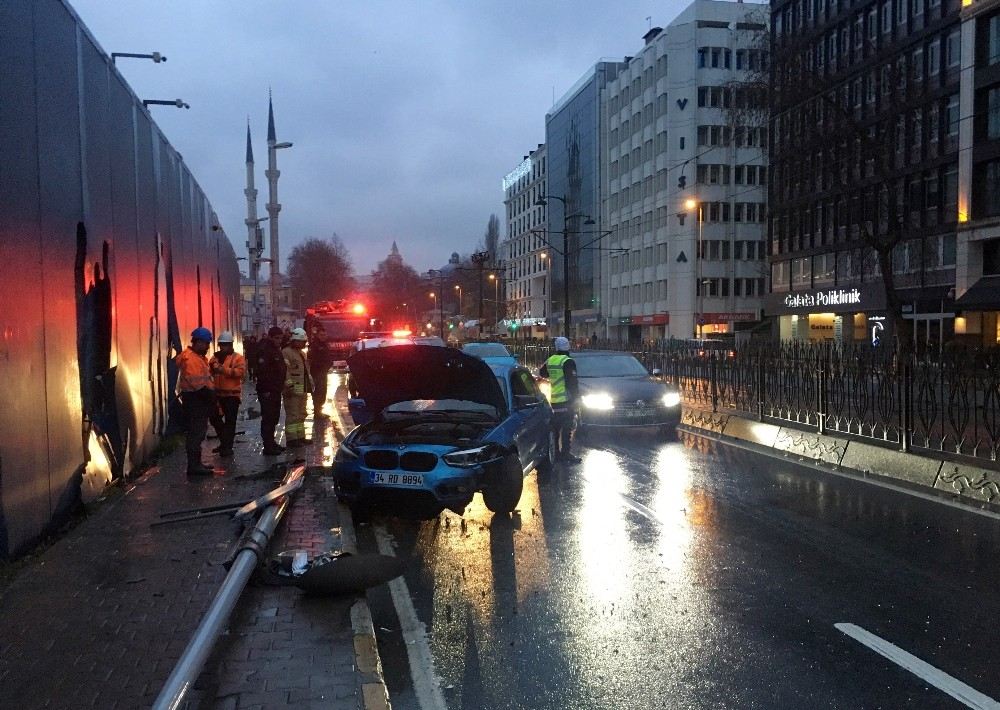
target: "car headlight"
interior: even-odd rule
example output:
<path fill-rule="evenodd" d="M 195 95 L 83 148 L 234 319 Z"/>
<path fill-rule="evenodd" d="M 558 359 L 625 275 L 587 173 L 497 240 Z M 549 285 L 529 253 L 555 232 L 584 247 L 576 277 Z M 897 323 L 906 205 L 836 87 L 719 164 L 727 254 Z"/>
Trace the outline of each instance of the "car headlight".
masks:
<path fill-rule="evenodd" d="M 344 440 L 338 447 L 335 456 L 335 461 L 347 462 L 355 460 L 359 458 L 359 453 Z"/>
<path fill-rule="evenodd" d="M 582 402 L 585 407 L 589 409 L 602 410 L 609 410 L 613 408 L 614 404 L 612 397 L 607 393 L 593 393 L 582 396 Z"/>
<path fill-rule="evenodd" d="M 681 402 L 681 395 L 677 392 L 668 391 L 663 396 L 661 400 L 664 406 L 669 408 L 678 406 Z"/>
<path fill-rule="evenodd" d="M 449 465 L 459 467 L 472 467 L 484 464 L 501 458 L 503 454 L 502 448 L 498 444 L 490 443 L 478 447 L 459 450 L 446 454 L 441 458 Z"/>

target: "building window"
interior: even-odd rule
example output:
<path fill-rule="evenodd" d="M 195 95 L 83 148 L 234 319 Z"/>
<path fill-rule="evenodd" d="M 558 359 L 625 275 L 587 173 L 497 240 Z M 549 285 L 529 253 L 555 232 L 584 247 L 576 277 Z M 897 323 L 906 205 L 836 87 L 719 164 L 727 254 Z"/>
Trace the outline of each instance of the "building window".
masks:
<path fill-rule="evenodd" d="M 987 54 L 986 63 L 989 65 L 1000 63 L 1000 13 L 990 18 L 988 22 Z"/>
<path fill-rule="evenodd" d="M 987 94 L 987 137 L 992 140 L 1000 138 L 1000 86 L 996 86 L 988 89 Z"/>
<path fill-rule="evenodd" d="M 943 222 L 950 223 L 957 220 L 958 186 L 958 170 L 957 163 L 953 163 L 945 168 L 943 180 Z"/>
<path fill-rule="evenodd" d="M 977 179 L 973 180 L 976 190 L 973 203 L 975 218 L 980 218 L 1000 215 L 1000 160 L 992 160 L 976 166 Z"/>
<path fill-rule="evenodd" d="M 960 29 L 956 28 L 949 33 L 946 39 L 946 65 L 949 73 L 956 73 L 960 70 L 961 56 L 961 34 Z"/>

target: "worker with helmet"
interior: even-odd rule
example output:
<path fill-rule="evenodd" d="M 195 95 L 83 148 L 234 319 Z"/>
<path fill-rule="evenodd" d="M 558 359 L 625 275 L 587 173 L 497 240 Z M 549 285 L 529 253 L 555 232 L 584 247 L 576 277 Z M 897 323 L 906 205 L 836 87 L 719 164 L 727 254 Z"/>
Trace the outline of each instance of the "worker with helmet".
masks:
<path fill-rule="evenodd" d="M 304 351 L 307 341 L 307 334 L 303 328 L 294 328 L 289 334 L 289 343 L 282 351 L 286 366 L 286 378 L 283 396 L 286 416 L 285 424 L 286 438 L 286 445 L 290 447 L 298 447 L 313 443 L 306 438 L 305 425 L 307 398 L 313 391 L 313 383 L 308 359 Z"/>
<path fill-rule="evenodd" d="M 230 331 L 223 331 L 217 339 L 218 349 L 209 362 L 214 379 L 217 406 L 213 411 L 212 424 L 218 434 L 219 446 L 215 451 L 222 457 L 229 457 L 233 455 L 233 442 L 235 437 L 236 423 L 242 396 L 242 384 L 247 372 L 246 358 L 234 350 L 233 335 Z"/>
<path fill-rule="evenodd" d="M 283 452 L 284 448 L 275 442 L 275 430 L 280 418 L 282 395 L 286 380 L 286 364 L 280 345 L 284 333 L 280 327 L 272 326 L 258 345 L 256 355 L 256 388 L 261 410 L 260 432 L 263 445 L 262 454 L 266 456 L 274 456 Z"/>
<path fill-rule="evenodd" d="M 578 463 L 582 460 L 572 453 L 572 440 L 575 429 L 579 394 L 579 386 L 575 362 L 569 354 L 570 346 L 569 340 L 564 337 L 557 337 L 554 342 L 555 352 L 539 370 L 540 376 L 549 378 L 550 386 L 550 401 L 553 411 L 553 422 L 557 452 L 556 458 L 567 463 Z"/>
<path fill-rule="evenodd" d="M 175 360 L 178 370 L 177 391 L 180 397 L 186 422 L 186 432 L 185 443 L 187 462 L 187 476 L 211 475 L 214 471 L 201 462 L 201 446 L 206 434 L 209 417 L 214 406 L 214 381 L 206 355 L 213 339 L 212 331 L 203 327 L 197 327 L 191 334 L 191 343 L 188 348 L 176 356 Z"/>

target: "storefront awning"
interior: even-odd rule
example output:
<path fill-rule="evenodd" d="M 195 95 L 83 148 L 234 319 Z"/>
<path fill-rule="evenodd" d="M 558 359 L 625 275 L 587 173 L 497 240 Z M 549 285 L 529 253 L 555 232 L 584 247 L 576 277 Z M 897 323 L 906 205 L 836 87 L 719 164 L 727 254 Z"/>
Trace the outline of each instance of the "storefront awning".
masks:
<path fill-rule="evenodd" d="M 957 308 L 1000 310 L 1000 276 L 985 276 L 976 281 L 966 292 L 956 299 L 955 304 Z"/>

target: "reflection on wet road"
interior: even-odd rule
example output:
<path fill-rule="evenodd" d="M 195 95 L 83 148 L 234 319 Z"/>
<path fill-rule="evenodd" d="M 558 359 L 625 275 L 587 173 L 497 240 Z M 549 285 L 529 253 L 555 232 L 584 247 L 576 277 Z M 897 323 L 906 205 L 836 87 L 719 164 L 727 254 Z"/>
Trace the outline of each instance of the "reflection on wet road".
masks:
<path fill-rule="evenodd" d="M 856 624 L 992 698 L 1000 697 L 993 659 L 999 649 L 992 633 L 1000 618 L 997 597 L 1000 526 L 995 520 L 693 438 L 671 443 L 641 433 L 589 438 L 580 449 L 582 465 L 527 479 L 518 512 L 508 519 L 489 514 L 478 495 L 462 518 L 447 512 L 428 523 L 379 518 L 358 529 L 363 545 L 374 547 L 373 526 L 383 527 L 409 564 L 406 580 L 419 620 L 423 623 L 448 708 L 832 708 L 963 707 L 944 691 L 835 628 L 838 623 Z M 370 595 L 395 708 L 416 707 L 400 624 L 386 592 Z"/>

